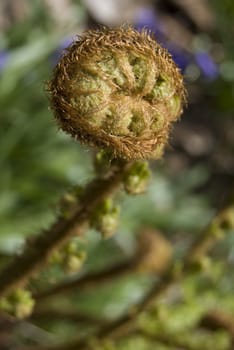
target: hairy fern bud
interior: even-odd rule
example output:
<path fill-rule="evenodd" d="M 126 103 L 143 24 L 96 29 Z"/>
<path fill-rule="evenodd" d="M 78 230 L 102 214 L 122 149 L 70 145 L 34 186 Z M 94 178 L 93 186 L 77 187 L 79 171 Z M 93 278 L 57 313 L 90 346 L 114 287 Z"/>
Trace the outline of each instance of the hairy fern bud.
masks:
<path fill-rule="evenodd" d="M 185 99 L 185 93 L 182 76 L 167 51 L 158 44 L 147 31 L 138 32 L 131 28 L 122 28 L 90 30 L 80 37 L 68 48 L 55 69 L 52 80 L 48 84 L 50 95 L 51 105 L 59 125 L 63 130 L 82 142 L 109 150 L 117 157 L 128 159 L 153 158 L 159 158 L 167 141 L 171 123 L 180 117 Z"/>

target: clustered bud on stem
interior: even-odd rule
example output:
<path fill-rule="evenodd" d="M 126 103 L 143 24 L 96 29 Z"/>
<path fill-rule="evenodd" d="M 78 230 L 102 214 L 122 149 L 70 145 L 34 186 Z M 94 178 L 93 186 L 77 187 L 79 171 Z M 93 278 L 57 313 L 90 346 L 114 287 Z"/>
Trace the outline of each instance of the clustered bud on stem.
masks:
<path fill-rule="evenodd" d="M 77 237 L 74 237 L 69 241 L 61 247 L 55 251 L 55 252 L 51 257 L 50 262 L 52 265 L 55 264 L 60 266 L 67 273 L 74 273 L 79 271 L 83 265 L 85 261 L 86 257 L 86 251 Z"/>
<path fill-rule="evenodd" d="M 18 288 L 5 297 L 0 300 L 0 310 L 8 313 L 20 319 L 22 319 L 30 315 L 33 309 L 35 303 L 31 295 L 30 291 L 24 289 Z"/>
<path fill-rule="evenodd" d="M 149 166 L 147 161 L 135 161 L 128 170 L 125 175 L 123 183 L 125 189 L 127 193 L 132 194 L 141 194 L 145 192 L 148 186 L 150 178 L 150 171 Z"/>
<path fill-rule="evenodd" d="M 138 32 L 131 28 L 122 28 L 90 30 L 80 37 L 68 48 L 55 69 L 53 77 L 48 86 L 50 94 L 51 106 L 55 113 L 59 126 L 65 131 L 82 142 L 106 149 L 116 157 L 128 159 L 140 159 L 159 158 L 167 142 L 171 123 L 180 117 L 185 100 L 185 93 L 182 76 L 167 51 L 158 44 L 147 31 Z"/>
<path fill-rule="evenodd" d="M 112 236 L 116 231 L 118 226 L 120 209 L 118 206 L 114 205 L 113 201 L 111 198 L 107 198 L 101 202 L 96 208 L 93 213 L 91 219 L 91 226 L 101 232 L 103 238 L 108 238 Z"/>

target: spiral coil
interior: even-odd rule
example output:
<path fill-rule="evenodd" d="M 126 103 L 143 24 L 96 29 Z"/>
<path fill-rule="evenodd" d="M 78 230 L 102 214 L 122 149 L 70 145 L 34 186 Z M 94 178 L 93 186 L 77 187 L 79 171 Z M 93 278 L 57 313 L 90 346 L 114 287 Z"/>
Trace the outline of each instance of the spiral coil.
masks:
<path fill-rule="evenodd" d="M 96 30 L 88 31 L 68 48 L 55 69 L 53 79 L 48 83 L 51 100 L 51 106 L 54 111 L 60 127 L 65 131 L 82 142 L 111 150 L 115 156 L 128 159 L 151 158 L 159 158 L 161 155 L 168 138 L 171 122 L 177 120 L 181 114 L 185 100 L 185 93 L 182 76 L 167 51 L 160 46 L 147 31 L 138 32 L 131 28 L 126 28 L 122 28 Z"/>

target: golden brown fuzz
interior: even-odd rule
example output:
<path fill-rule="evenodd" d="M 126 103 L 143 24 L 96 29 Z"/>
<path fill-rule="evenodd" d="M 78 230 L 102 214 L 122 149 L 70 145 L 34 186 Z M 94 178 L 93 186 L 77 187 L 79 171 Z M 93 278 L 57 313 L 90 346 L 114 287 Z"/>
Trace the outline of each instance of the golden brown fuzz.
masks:
<path fill-rule="evenodd" d="M 84 143 L 111 150 L 115 156 L 128 159 L 151 158 L 159 158 L 167 141 L 171 122 L 177 120 L 181 114 L 185 100 L 185 93 L 182 76 L 167 51 L 158 44 L 147 31 L 138 32 L 134 29 L 121 27 L 113 29 L 89 30 L 80 37 L 68 48 L 55 69 L 52 80 L 48 83 L 51 100 L 51 107 L 54 111 L 60 127 L 77 139 Z"/>

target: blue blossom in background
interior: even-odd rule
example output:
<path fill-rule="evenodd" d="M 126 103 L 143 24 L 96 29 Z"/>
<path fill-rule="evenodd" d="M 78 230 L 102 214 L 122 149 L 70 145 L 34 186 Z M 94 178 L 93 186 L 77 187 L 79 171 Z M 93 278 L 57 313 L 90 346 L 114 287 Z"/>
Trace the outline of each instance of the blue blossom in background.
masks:
<path fill-rule="evenodd" d="M 216 79 L 218 77 L 219 73 L 218 67 L 208 53 L 203 51 L 202 51 L 195 53 L 195 61 L 204 76 L 209 79 L 212 80 Z"/>
<path fill-rule="evenodd" d="M 54 52 L 52 55 L 51 60 L 52 60 L 52 64 L 55 65 L 57 64 L 62 54 L 67 47 L 72 44 L 73 40 L 73 37 L 67 37 L 63 39 L 58 47 Z"/>
<path fill-rule="evenodd" d="M 5 67 L 6 66 L 10 56 L 10 53 L 9 52 L 4 50 L 5 51 L 1 50 L 3 51 L 0 51 L 0 71 L 2 71 Z"/>
<path fill-rule="evenodd" d="M 180 66 L 181 71 L 184 72 L 186 68 L 189 64 L 191 61 L 191 55 L 178 47 L 174 46 L 176 45 L 168 44 L 163 45 L 166 47 L 172 56 L 173 59 L 178 66 L 179 68 Z"/>
<path fill-rule="evenodd" d="M 140 31 L 141 30 L 145 28 L 147 28 L 154 33 L 156 37 L 158 42 L 165 41 L 163 40 L 164 36 L 164 27 L 162 23 L 159 18 L 151 8 L 142 8 L 137 12 L 135 20 L 135 28 Z"/>

